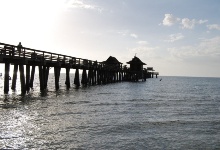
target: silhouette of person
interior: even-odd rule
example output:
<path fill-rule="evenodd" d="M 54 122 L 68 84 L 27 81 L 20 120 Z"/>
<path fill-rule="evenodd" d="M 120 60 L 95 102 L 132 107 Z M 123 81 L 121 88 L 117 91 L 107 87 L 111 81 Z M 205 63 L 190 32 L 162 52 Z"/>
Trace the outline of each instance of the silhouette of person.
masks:
<path fill-rule="evenodd" d="M 21 42 L 20 41 L 17 47 L 18 52 L 20 53 L 22 48 Z"/>

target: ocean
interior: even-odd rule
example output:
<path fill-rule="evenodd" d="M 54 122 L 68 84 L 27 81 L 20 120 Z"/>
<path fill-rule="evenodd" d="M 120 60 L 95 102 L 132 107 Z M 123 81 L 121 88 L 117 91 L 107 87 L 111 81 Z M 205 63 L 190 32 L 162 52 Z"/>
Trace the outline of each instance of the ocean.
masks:
<path fill-rule="evenodd" d="M 30 93 L 25 96 L 20 95 L 19 79 L 17 85 L 17 91 L 10 91 L 6 96 L 3 92 L 3 79 L 0 80 L 0 149 L 70 149 L 83 150 L 92 149 L 96 150 L 115 149 L 125 150 L 157 149 L 168 150 L 173 149 L 177 150 L 188 149 L 196 150 L 207 149 L 211 150 L 220 149 L 220 78 L 188 77 L 167 77 L 163 76 L 158 78 L 149 79 L 145 82 L 125 82 L 75 88 L 73 85 L 74 75 L 71 73 L 71 82 L 72 86 L 68 91 L 65 86 L 65 74 L 61 74 L 60 85 L 60 90 L 55 91 L 55 86 L 53 74 L 50 74 L 48 84 L 48 90 L 44 92 L 40 92 L 38 79 L 37 75 L 34 82 L 34 89 Z"/>

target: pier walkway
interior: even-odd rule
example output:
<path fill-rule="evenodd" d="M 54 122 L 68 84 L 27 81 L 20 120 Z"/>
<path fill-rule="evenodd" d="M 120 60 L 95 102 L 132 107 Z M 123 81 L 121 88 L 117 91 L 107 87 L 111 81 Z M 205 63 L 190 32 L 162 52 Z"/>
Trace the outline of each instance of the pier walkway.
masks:
<path fill-rule="evenodd" d="M 29 48 L 25 47 L 10 45 L 11 44 L 0 43 L 0 63 L 5 63 L 4 80 L 4 93 L 8 94 L 9 90 L 9 80 L 10 65 L 14 65 L 11 90 L 15 90 L 16 88 L 17 73 L 19 68 L 20 74 L 21 90 L 22 94 L 29 92 L 30 88 L 33 88 L 34 77 L 35 73 L 35 67 L 38 65 L 40 86 L 40 90 L 46 90 L 47 86 L 48 77 L 50 68 L 54 68 L 55 84 L 56 91 L 59 89 L 59 80 L 61 67 L 66 69 L 66 79 L 65 83 L 68 89 L 70 86 L 70 78 L 69 74 L 71 69 L 75 69 L 75 74 L 74 83 L 76 86 L 85 85 L 89 85 L 104 84 L 116 82 L 127 81 L 138 81 L 140 78 L 144 81 L 148 78 L 159 75 L 159 73 L 154 71 L 152 67 L 144 68 L 141 71 L 141 78 L 137 73 L 132 71 L 127 67 L 122 65 L 122 63 L 111 63 L 101 62 L 60 54 L 43 51 Z M 80 82 L 79 74 L 79 70 L 82 70 L 82 77 Z M 26 66 L 26 71 L 24 70 L 24 66 Z"/>

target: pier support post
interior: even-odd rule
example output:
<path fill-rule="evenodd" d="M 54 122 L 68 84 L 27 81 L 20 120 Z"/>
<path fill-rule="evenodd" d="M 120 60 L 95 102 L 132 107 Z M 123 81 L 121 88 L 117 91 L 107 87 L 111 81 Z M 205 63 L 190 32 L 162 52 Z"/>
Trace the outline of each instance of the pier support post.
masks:
<path fill-rule="evenodd" d="M 66 70 L 66 79 L 65 83 L 68 90 L 70 87 L 70 75 L 69 77 L 70 68 L 67 67 Z"/>
<path fill-rule="evenodd" d="M 30 88 L 33 88 L 33 84 L 35 72 L 35 66 L 33 64 L 31 72 L 31 77 L 29 85 Z"/>
<path fill-rule="evenodd" d="M 44 90 L 44 77 L 43 70 L 42 66 L 39 66 L 39 77 L 40 85 L 40 89 L 41 91 Z"/>
<path fill-rule="evenodd" d="M 47 89 L 47 85 L 49 73 L 49 69 L 51 68 L 44 66 L 43 68 L 44 82 L 44 89 Z"/>
<path fill-rule="evenodd" d="M 118 75 L 116 71 L 114 73 L 114 82 L 118 82 Z"/>
<path fill-rule="evenodd" d="M 101 84 L 100 75 L 100 70 L 97 70 L 97 84 L 100 85 Z"/>
<path fill-rule="evenodd" d="M 144 73 L 143 77 L 144 75 L 144 81 L 146 81 L 147 76 L 146 71 L 145 69 Z"/>
<path fill-rule="evenodd" d="M 21 88 L 21 94 L 24 94 L 22 95 L 26 94 L 26 86 L 25 81 L 24 70 L 24 66 L 23 65 L 19 65 L 20 76 Z"/>
<path fill-rule="evenodd" d="M 75 72 L 74 84 L 78 87 L 80 86 L 79 75 L 79 69 L 77 68 Z"/>
<path fill-rule="evenodd" d="M 14 66 L 13 78 L 12 81 L 12 85 L 11 89 L 14 90 L 16 89 L 16 84 L 17 76 L 18 66 L 16 63 Z"/>
<path fill-rule="evenodd" d="M 106 75 L 104 75 L 105 83 L 108 84 L 110 83 L 110 79 L 111 75 L 110 77 L 110 71 L 107 70 L 107 72 L 106 70 L 104 74 Z"/>
<path fill-rule="evenodd" d="M 90 81 L 92 81 L 92 85 L 96 84 L 94 82 L 94 70 L 91 70 L 91 76 L 92 80 Z"/>
<path fill-rule="evenodd" d="M 92 78 L 91 80 L 92 76 L 92 70 L 90 68 L 88 71 L 88 83 L 90 86 L 92 82 Z"/>
<path fill-rule="evenodd" d="M 122 80 L 122 72 L 119 71 L 119 82 L 123 81 Z"/>
<path fill-rule="evenodd" d="M 59 88 L 59 84 L 60 70 L 61 70 L 60 67 L 54 67 L 55 83 L 55 87 L 57 91 Z"/>
<path fill-rule="evenodd" d="M 106 75 L 106 71 L 104 69 L 102 72 L 101 78 L 102 84 L 106 84 L 106 79 L 107 81 L 106 77 L 107 79 Z"/>
<path fill-rule="evenodd" d="M 30 83 L 29 85 L 30 79 L 30 65 L 26 65 L 26 89 L 28 93 L 30 89 Z"/>
<path fill-rule="evenodd" d="M 95 69 L 93 74 L 94 78 L 93 76 L 94 80 L 93 85 L 96 85 L 97 83 L 97 71 Z"/>
<path fill-rule="evenodd" d="M 7 94 L 8 94 L 9 90 L 9 75 L 10 67 L 10 63 L 5 63 L 5 69 L 4 82 L 4 93 Z"/>
<path fill-rule="evenodd" d="M 123 81 L 128 81 L 128 78 L 127 75 L 128 77 L 127 72 L 123 72 Z"/>
<path fill-rule="evenodd" d="M 88 82 L 86 69 L 84 68 L 83 70 L 81 83 L 86 86 Z"/>
<path fill-rule="evenodd" d="M 106 80 L 105 75 L 105 70 L 102 70 L 101 77 L 102 84 L 106 84 L 106 81 L 105 78 Z"/>

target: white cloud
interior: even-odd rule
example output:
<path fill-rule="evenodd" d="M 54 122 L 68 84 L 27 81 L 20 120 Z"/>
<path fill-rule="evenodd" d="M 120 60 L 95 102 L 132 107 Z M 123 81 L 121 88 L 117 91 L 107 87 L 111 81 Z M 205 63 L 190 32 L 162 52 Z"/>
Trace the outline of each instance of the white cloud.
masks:
<path fill-rule="evenodd" d="M 215 37 L 210 39 L 203 39 L 199 46 L 199 49 L 197 50 L 200 50 L 202 54 L 206 56 L 206 55 L 217 56 L 217 55 L 220 56 L 220 36 Z"/>
<path fill-rule="evenodd" d="M 165 14 L 165 16 L 163 20 L 163 23 L 161 23 L 165 26 L 171 26 L 175 24 L 181 24 L 181 28 L 184 29 L 192 29 L 194 28 L 196 24 L 203 24 L 209 21 L 207 20 L 201 20 L 191 19 L 191 20 L 188 18 L 183 18 L 183 19 L 176 17 L 171 14 Z M 161 25 L 160 23 L 159 25 Z"/>
<path fill-rule="evenodd" d="M 170 26 L 174 25 L 178 20 L 179 22 L 179 18 L 174 17 L 172 14 L 165 14 L 165 18 L 163 20 L 163 25 L 166 26 Z"/>
<path fill-rule="evenodd" d="M 207 60 L 208 58 L 213 59 L 220 60 L 219 58 L 220 56 L 220 44 L 219 46 L 220 40 L 220 36 L 209 39 L 202 39 L 200 43 L 196 45 L 192 46 L 186 46 L 175 48 L 177 47 L 172 48 L 168 48 L 168 50 L 172 58 L 178 59 L 182 60 L 191 58 L 196 59 L 194 58 L 205 57 Z"/>
<path fill-rule="evenodd" d="M 139 46 L 131 49 L 129 49 L 130 53 L 135 54 L 136 52 L 137 56 L 141 56 L 149 60 L 150 59 L 152 59 L 158 57 L 156 50 L 160 48 L 158 47 L 143 46 Z"/>
<path fill-rule="evenodd" d="M 194 19 L 191 20 L 187 18 L 182 19 L 182 22 L 181 22 L 183 30 L 184 28 L 189 29 L 193 29 L 196 23 L 196 20 Z"/>
<path fill-rule="evenodd" d="M 146 41 L 138 41 L 137 43 L 140 45 L 147 45 L 149 43 Z"/>
<path fill-rule="evenodd" d="M 203 24 L 209 21 L 207 20 L 200 20 L 199 19 L 198 24 Z"/>
<path fill-rule="evenodd" d="M 95 5 L 85 3 L 83 0 L 70 0 L 67 2 L 70 7 L 77 8 L 85 9 L 96 10 L 101 11 L 103 10 L 99 7 Z"/>
<path fill-rule="evenodd" d="M 130 36 L 137 39 L 138 37 L 139 36 L 133 33 L 131 34 L 130 35 Z"/>
<path fill-rule="evenodd" d="M 216 24 L 211 24 L 213 25 L 207 25 L 208 29 L 211 30 L 213 29 L 220 30 L 220 25 Z"/>
<path fill-rule="evenodd" d="M 115 32 L 122 36 L 126 36 L 130 33 L 129 32 L 128 30 L 121 30 L 117 31 L 113 30 L 110 32 Z"/>
<path fill-rule="evenodd" d="M 169 35 L 169 40 L 166 41 L 170 42 L 174 42 L 182 39 L 185 37 L 181 34 L 183 33 L 176 33 L 178 34 L 173 34 Z"/>

